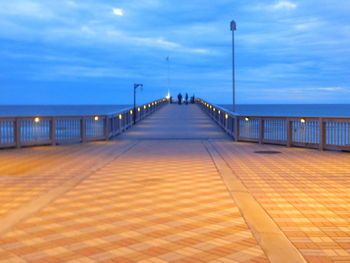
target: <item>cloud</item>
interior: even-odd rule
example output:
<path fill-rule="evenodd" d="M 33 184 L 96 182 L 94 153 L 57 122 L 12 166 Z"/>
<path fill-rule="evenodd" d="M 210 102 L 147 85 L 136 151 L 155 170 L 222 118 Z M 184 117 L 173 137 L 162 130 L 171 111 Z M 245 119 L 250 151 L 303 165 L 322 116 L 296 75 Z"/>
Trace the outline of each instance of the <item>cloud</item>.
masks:
<path fill-rule="evenodd" d="M 279 2 L 278 2 L 270 6 L 269 5 L 269 9 L 274 10 L 292 10 L 297 8 L 297 4 L 292 2 L 286 1 L 281 1 Z"/>
<path fill-rule="evenodd" d="M 117 16 L 123 16 L 124 14 L 123 10 L 118 8 L 113 8 L 113 14 L 115 14 Z"/>
<path fill-rule="evenodd" d="M 256 11 L 262 10 L 269 11 L 288 11 L 296 9 L 298 6 L 296 3 L 288 1 L 280 1 L 273 4 L 266 5 L 260 4 L 257 5 L 250 9 Z"/>
<path fill-rule="evenodd" d="M 341 87 L 319 87 L 317 88 L 305 88 L 305 90 L 309 90 L 324 91 L 331 91 L 329 92 L 336 91 L 340 91 L 345 89 Z"/>

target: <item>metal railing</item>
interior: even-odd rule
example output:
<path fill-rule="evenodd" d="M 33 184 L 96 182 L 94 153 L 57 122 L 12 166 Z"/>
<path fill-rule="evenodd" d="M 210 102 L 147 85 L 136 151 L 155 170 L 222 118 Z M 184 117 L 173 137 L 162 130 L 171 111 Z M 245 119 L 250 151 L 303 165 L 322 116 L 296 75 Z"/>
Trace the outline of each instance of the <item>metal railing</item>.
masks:
<path fill-rule="evenodd" d="M 41 145 L 52 145 L 70 143 L 76 143 L 101 140 L 108 140 L 112 137 L 121 133 L 133 125 L 133 114 L 136 114 L 136 121 L 140 121 L 167 103 L 167 99 L 161 99 L 137 107 L 135 113 L 132 107 L 124 109 L 115 114 L 88 116 L 42 116 L 14 117 L 0 117 L 0 148 L 5 148 Z"/>
<path fill-rule="evenodd" d="M 257 142 L 261 144 L 274 144 L 285 145 L 289 147 L 295 146 L 311 148 L 317 148 L 321 150 L 341 150 L 350 151 L 350 117 L 303 117 L 281 116 L 276 117 L 264 116 L 242 116 L 200 99 L 195 100 L 204 111 L 228 133 L 236 141 L 244 141 Z"/>

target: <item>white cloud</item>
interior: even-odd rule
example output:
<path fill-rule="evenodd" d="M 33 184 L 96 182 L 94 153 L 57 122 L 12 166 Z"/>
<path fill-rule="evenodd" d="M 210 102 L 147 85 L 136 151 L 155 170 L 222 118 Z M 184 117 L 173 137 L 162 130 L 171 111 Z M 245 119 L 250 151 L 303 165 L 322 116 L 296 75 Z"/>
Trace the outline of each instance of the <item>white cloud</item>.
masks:
<path fill-rule="evenodd" d="M 344 88 L 338 87 L 319 87 L 317 88 L 307 88 L 304 90 L 309 90 L 324 91 L 337 91 L 344 90 Z"/>
<path fill-rule="evenodd" d="M 278 1 L 273 4 L 267 5 L 260 4 L 250 9 L 253 10 L 259 10 L 276 11 L 287 10 L 287 11 L 296 9 L 298 6 L 296 3 L 288 1 Z"/>
<path fill-rule="evenodd" d="M 275 10 L 290 10 L 295 9 L 297 8 L 297 4 L 289 1 L 282 1 L 278 2 L 270 6 L 270 9 Z"/>
<path fill-rule="evenodd" d="M 113 11 L 113 13 L 117 16 L 123 16 L 124 14 L 123 10 L 118 8 L 114 8 Z"/>

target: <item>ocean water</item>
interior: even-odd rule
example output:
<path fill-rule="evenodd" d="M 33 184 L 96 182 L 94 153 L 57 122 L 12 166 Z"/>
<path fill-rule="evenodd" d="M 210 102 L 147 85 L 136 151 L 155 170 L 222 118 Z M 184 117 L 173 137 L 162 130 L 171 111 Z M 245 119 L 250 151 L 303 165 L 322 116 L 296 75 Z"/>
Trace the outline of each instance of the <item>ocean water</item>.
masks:
<path fill-rule="evenodd" d="M 350 104 L 255 104 L 257 105 L 252 104 L 248 105 L 237 105 L 236 110 L 240 115 L 255 116 L 283 116 L 314 117 L 314 116 L 321 117 L 350 117 Z M 225 104 L 217 105 L 226 109 L 231 110 L 233 106 Z"/>
<path fill-rule="evenodd" d="M 0 116 L 70 116 L 93 115 L 105 115 L 110 114 L 117 113 L 126 108 L 132 107 L 132 105 L 55 105 L 51 106 L 47 105 L 11 105 L 7 106 L 3 105 L 0 105 Z"/>
<path fill-rule="evenodd" d="M 309 116 L 332 117 L 350 117 L 350 104 L 249 104 L 245 105 L 237 105 L 237 112 L 242 115 L 253 116 L 300 116 L 305 117 Z M 52 106 L 46 105 L 22 105 L 14 106 L 0 105 L 0 116 L 70 116 L 93 115 L 103 115 L 117 113 L 123 109 L 132 107 L 132 105 L 56 105 Z M 231 111 L 231 105 L 223 104 L 218 106 L 220 106 Z"/>

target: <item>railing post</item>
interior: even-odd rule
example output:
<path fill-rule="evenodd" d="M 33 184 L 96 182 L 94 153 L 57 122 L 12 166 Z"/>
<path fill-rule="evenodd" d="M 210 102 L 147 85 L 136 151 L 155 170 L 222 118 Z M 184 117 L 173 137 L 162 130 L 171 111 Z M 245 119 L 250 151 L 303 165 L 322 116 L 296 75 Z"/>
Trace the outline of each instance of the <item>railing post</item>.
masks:
<path fill-rule="evenodd" d="M 265 129 L 264 125 L 265 123 L 263 119 L 261 119 L 259 120 L 260 124 L 259 127 L 260 125 L 259 136 L 259 144 L 263 144 L 264 138 L 264 129 L 265 131 L 264 127 Z"/>
<path fill-rule="evenodd" d="M 52 118 L 50 120 L 50 137 L 51 143 L 52 145 L 56 145 L 56 125 L 55 120 L 56 119 Z"/>
<path fill-rule="evenodd" d="M 80 131 L 81 141 L 83 144 L 86 140 L 86 124 L 85 119 L 83 116 L 80 121 Z"/>
<path fill-rule="evenodd" d="M 323 119 L 324 118 L 319 118 L 319 129 L 320 129 L 319 133 L 320 139 L 319 150 L 323 151 L 325 147 L 326 143 L 326 124 Z"/>
<path fill-rule="evenodd" d="M 107 116 L 105 117 L 104 126 L 104 130 L 105 140 L 108 141 L 109 139 L 110 131 L 110 127 L 109 116 Z"/>
<path fill-rule="evenodd" d="M 20 121 L 19 119 L 15 119 L 14 124 L 14 139 L 16 146 L 16 148 L 20 148 L 21 146 L 20 129 Z"/>
<path fill-rule="evenodd" d="M 238 142 L 239 140 L 239 132 L 240 134 L 239 127 L 239 118 L 240 117 L 237 116 L 233 117 L 233 124 L 234 128 L 233 126 L 234 137 L 234 141 Z"/>
<path fill-rule="evenodd" d="M 292 146 L 293 138 L 293 121 L 288 119 L 287 120 L 287 145 L 285 146 L 290 147 Z"/>

